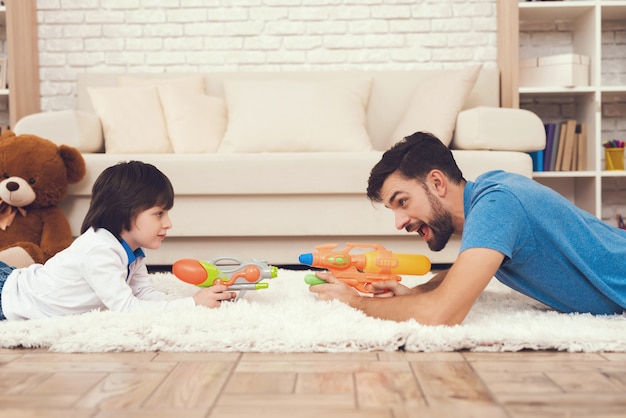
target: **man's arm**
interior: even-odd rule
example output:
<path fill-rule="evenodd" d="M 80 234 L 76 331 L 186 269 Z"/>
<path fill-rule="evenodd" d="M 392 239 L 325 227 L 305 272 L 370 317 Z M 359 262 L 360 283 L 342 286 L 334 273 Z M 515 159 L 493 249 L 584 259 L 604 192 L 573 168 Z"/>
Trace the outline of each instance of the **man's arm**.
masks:
<path fill-rule="evenodd" d="M 426 282 L 413 288 L 415 293 L 422 293 L 429 292 L 437 288 L 442 282 L 445 278 L 449 270 L 442 271 L 438 273 Z"/>
<path fill-rule="evenodd" d="M 311 291 L 318 294 L 322 300 L 338 299 L 371 316 L 383 319 L 399 321 L 414 319 L 419 323 L 431 325 L 454 325 L 462 322 L 470 310 L 475 301 L 494 275 L 504 258 L 503 254 L 491 249 L 476 248 L 463 251 L 451 268 L 440 276 L 441 280 L 436 286 L 427 286 L 420 288 L 419 292 L 388 298 L 374 298 L 360 295 L 353 289 L 331 276 L 327 277 L 327 284 L 312 286 Z"/>

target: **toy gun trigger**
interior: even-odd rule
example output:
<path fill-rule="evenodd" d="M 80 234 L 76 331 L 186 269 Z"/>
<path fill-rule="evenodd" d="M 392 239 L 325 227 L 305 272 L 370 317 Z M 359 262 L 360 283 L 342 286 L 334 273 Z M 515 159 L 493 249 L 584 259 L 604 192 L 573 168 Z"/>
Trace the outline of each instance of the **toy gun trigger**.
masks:
<path fill-rule="evenodd" d="M 364 293 L 374 293 L 366 287 L 372 283 L 360 282 L 352 286 L 358 291 Z"/>

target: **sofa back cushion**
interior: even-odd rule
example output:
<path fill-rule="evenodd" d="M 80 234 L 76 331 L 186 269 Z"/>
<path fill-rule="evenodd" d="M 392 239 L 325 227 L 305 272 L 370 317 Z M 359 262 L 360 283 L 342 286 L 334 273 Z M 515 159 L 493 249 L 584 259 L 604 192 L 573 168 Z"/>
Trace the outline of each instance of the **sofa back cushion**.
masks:
<path fill-rule="evenodd" d="M 224 80 L 243 80 L 247 79 L 264 80 L 275 80 L 279 74 L 281 80 L 322 81 L 356 78 L 372 78 L 372 83 L 366 113 L 366 127 L 373 149 L 384 150 L 388 148 L 390 138 L 405 113 L 416 87 L 434 77 L 449 73 L 458 73 L 458 69 L 443 70 L 434 69 L 430 70 L 345 71 L 322 71 L 316 70 L 292 72 L 212 72 L 204 74 L 206 94 L 224 98 Z M 473 87 L 466 99 L 462 108 L 467 109 L 477 106 L 499 106 L 499 72 L 497 68 L 487 68 L 483 66 Z M 78 75 L 78 109 L 94 113 L 93 106 L 87 93 L 86 87 L 109 86 L 117 86 L 119 74 L 95 73 L 87 73 Z M 157 78 L 181 78 L 190 74 L 170 73 L 146 74 L 133 74 L 134 77 Z"/>
<path fill-rule="evenodd" d="M 278 78 L 271 80 L 246 79 L 242 80 L 224 80 L 225 95 L 228 112 L 227 130 L 220 146 L 220 152 L 287 152 L 328 151 L 366 151 L 372 149 L 366 127 L 366 112 L 371 86 L 371 78 L 340 79 L 324 81 L 312 80 L 285 80 Z"/>
<path fill-rule="evenodd" d="M 451 143 L 458 113 L 462 108 L 469 93 L 474 86 L 481 66 L 473 66 L 454 72 L 449 72 L 435 76 L 418 85 L 413 92 L 403 115 L 390 137 L 388 145 L 391 146 L 405 137 L 419 131 L 425 131 L 433 134 L 437 137 L 447 146 Z"/>
<path fill-rule="evenodd" d="M 100 87 L 88 89 L 95 111 L 101 122 L 106 152 L 122 154 L 135 153 L 170 153 L 172 149 L 167 133 L 166 125 L 158 93 L 156 87 Z"/>

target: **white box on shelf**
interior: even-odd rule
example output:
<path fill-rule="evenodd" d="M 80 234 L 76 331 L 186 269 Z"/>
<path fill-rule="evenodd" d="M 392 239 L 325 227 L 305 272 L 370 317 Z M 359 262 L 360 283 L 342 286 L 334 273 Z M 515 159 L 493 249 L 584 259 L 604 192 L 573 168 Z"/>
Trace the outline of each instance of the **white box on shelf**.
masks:
<path fill-rule="evenodd" d="M 520 61 L 519 83 L 520 87 L 564 87 L 589 86 L 589 57 L 577 54 L 561 54 L 555 55 L 528 59 Z"/>

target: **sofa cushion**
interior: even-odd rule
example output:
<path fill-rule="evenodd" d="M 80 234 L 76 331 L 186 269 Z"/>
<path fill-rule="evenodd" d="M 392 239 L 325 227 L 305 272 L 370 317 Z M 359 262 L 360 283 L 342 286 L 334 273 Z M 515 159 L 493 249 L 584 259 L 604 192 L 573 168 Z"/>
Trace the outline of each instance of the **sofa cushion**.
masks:
<path fill-rule="evenodd" d="M 462 108 L 466 98 L 476 82 L 482 65 L 468 67 L 459 71 L 450 72 L 424 80 L 414 90 L 404 113 L 389 140 L 389 146 L 414 133 L 420 131 L 432 133 L 436 136 L 446 145 L 450 145 L 453 135 L 457 115 Z"/>
<path fill-rule="evenodd" d="M 286 80 L 279 79 L 267 80 L 244 79 L 240 80 L 224 80 L 224 91 L 228 112 L 228 120 L 227 129 L 219 150 L 221 152 L 295 152 L 318 151 L 363 151 L 372 149 L 366 127 L 366 109 L 369 98 L 371 83 L 370 77 L 322 81 Z"/>
<path fill-rule="evenodd" d="M 192 91 L 182 90 L 170 84 L 159 86 L 158 90 L 165 117 L 170 142 L 175 153 L 199 153 L 216 152 L 226 129 L 226 111 L 224 99 Z"/>
<path fill-rule="evenodd" d="M 200 74 L 194 74 L 182 77 L 175 76 L 171 77 L 163 77 L 160 75 L 157 77 L 141 77 L 121 75 L 117 77 L 117 84 L 121 87 L 157 87 L 166 85 L 174 87 L 180 90 L 197 92 L 198 93 L 205 93 L 205 89 L 204 76 Z"/>
<path fill-rule="evenodd" d="M 58 145 L 62 144 L 76 148 L 83 153 L 101 152 L 103 148 L 103 144 L 102 129 L 100 119 L 93 113 L 77 110 L 60 110 L 60 111 L 36 113 L 25 116 L 18 121 L 13 128 L 16 135 L 29 134 L 36 135 L 50 140 Z"/>
<path fill-rule="evenodd" d="M 104 133 L 105 153 L 168 153 L 172 151 L 167 132 L 165 121 L 156 87 L 106 87 L 102 88 L 87 88 L 96 113 L 100 119 Z"/>
<path fill-rule="evenodd" d="M 462 111 L 458 114 L 454 138 L 451 144 L 451 148 L 469 150 L 512 150 L 528 152 L 544 149 L 546 133 L 543 122 L 535 113 L 522 109 L 479 106 L 474 108 Z"/>

